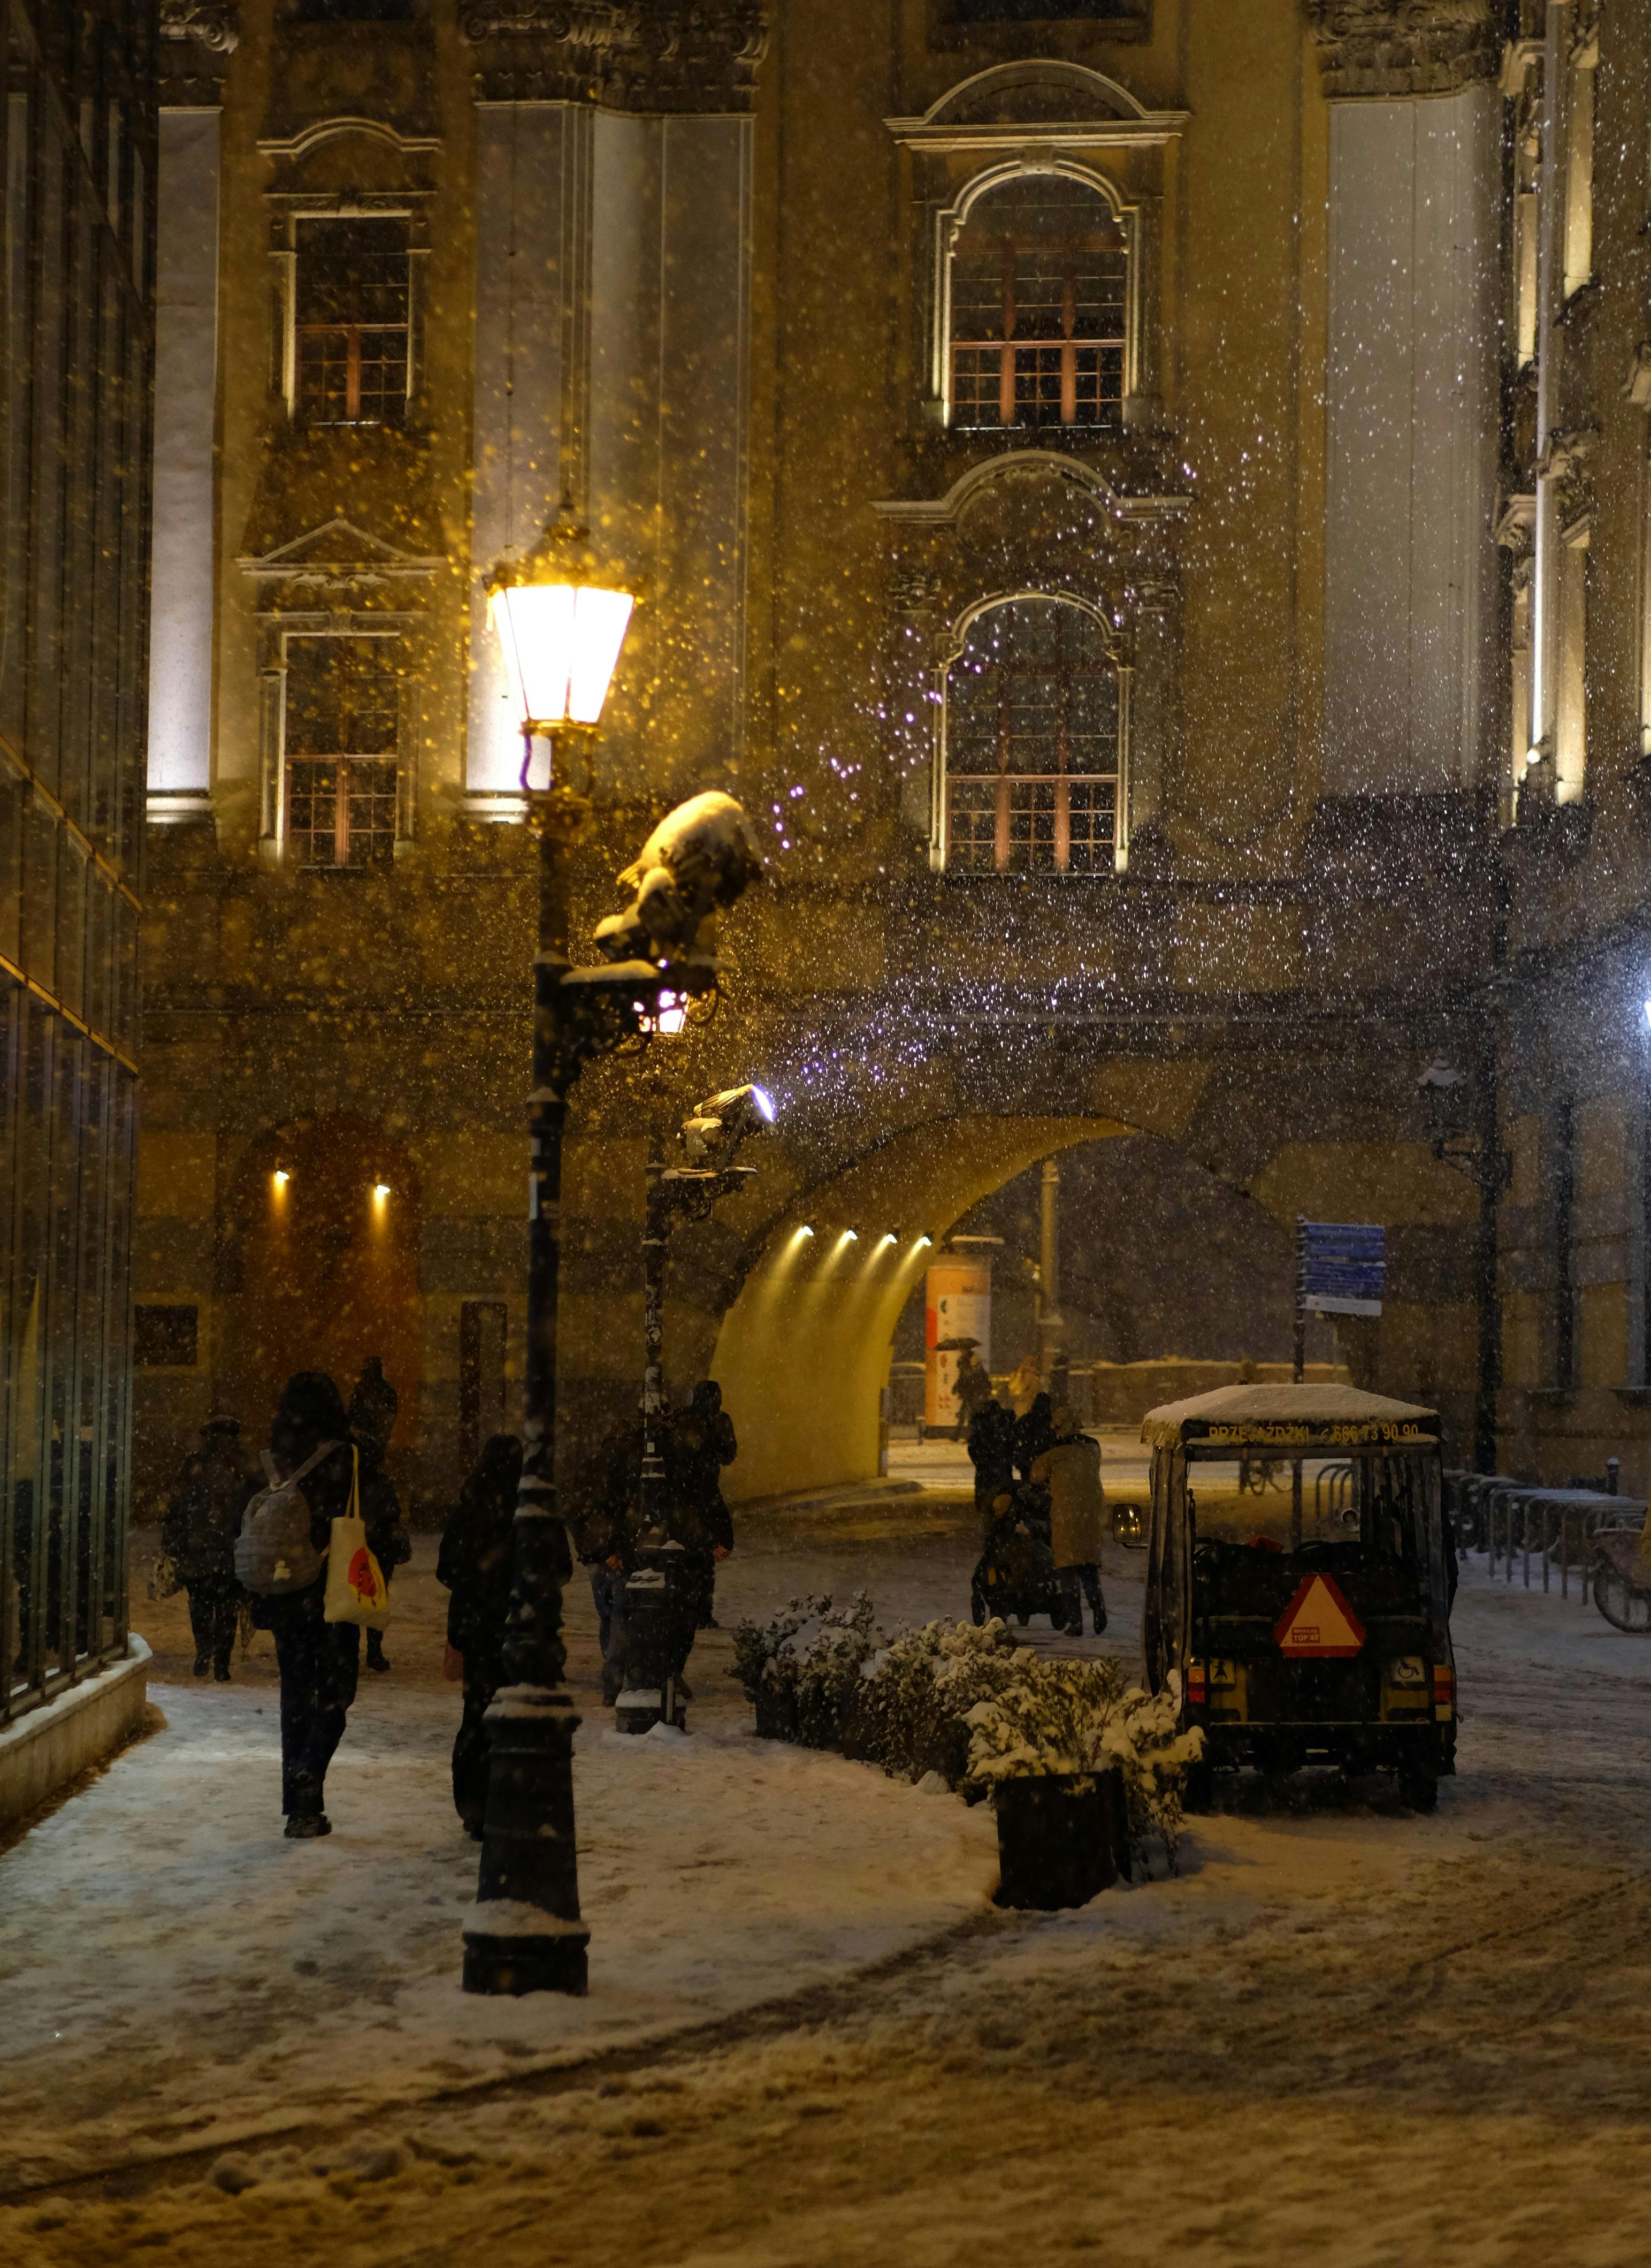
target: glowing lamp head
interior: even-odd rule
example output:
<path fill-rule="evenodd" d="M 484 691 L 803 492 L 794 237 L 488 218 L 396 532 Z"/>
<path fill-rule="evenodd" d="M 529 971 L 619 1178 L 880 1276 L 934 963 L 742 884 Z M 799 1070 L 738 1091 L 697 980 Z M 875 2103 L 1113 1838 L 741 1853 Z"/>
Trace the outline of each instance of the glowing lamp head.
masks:
<path fill-rule="evenodd" d="M 277 1167 L 273 1174 L 274 1186 L 279 1190 L 284 1190 L 291 1178 L 289 1170 Z"/>
<path fill-rule="evenodd" d="M 816 1232 L 811 1224 L 803 1224 L 797 1232 L 799 1238 L 812 1238 Z"/>
<path fill-rule="evenodd" d="M 565 497 L 561 510 L 533 549 L 518 561 L 501 561 L 488 584 L 489 618 L 497 637 L 521 730 L 529 733 L 547 733 L 571 725 L 594 727 L 599 721 L 635 604 L 635 593 L 617 579 L 602 573 L 588 549 L 589 529 L 576 519 Z"/>
<path fill-rule="evenodd" d="M 391 1185 L 378 1181 L 373 1187 L 373 1197 L 377 1202 L 382 1204 L 391 1193 Z"/>
<path fill-rule="evenodd" d="M 772 1124 L 775 1117 L 775 1106 L 772 1098 L 763 1087 L 753 1085 L 751 1089 L 751 1097 L 753 1107 L 766 1123 Z"/>

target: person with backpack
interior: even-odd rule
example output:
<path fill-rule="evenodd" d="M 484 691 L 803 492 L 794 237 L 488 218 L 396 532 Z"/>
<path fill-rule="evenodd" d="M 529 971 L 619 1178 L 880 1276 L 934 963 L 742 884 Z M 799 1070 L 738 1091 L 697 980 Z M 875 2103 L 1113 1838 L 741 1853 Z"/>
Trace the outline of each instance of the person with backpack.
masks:
<path fill-rule="evenodd" d="M 365 1360 L 349 1401 L 348 1414 L 352 1439 L 358 1448 L 360 1504 L 370 1547 L 379 1565 L 387 1594 L 395 1568 L 410 1559 L 413 1546 L 385 1459 L 400 1405 L 396 1389 L 384 1374 L 381 1357 L 374 1355 Z M 389 1671 L 382 1631 L 367 1630 L 366 1668 L 379 1673 Z"/>
<path fill-rule="evenodd" d="M 289 1379 L 275 1414 L 266 1463 L 273 1485 L 251 1501 L 243 1515 L 235 1555 L 236 1573 L 252 1597 L 253 1621 L 274 1637 L 280 1681 L 283 1802 L 288 1839 L 309 1839 L 331 1834 L 324 1800 L 326 1773 L 341 1738 L 358 1682 L 360 1628 L 355 1622 L 327 1623 L 324 1615 L 332 1521 L 349 1514 L 355 1491 L 356 1452 L 341 1395 L 329 1374 L 305 1371 Z"/>
<path fill-rule="evenodd" d="M 455 1807 L 467 1834 L 481 1840 L 487 1804 L 488 1751 L 484 1716 L 505 1675 L 503 1653 L 512 1577 L 512 1528 L 523 1459 L 522 1443 L 517 1437 L 503 1434 L 489 1438 L 444 1528 L 437 1569 L 437 1581 L 451 1593 L 447 1620 L 446 1675 L 463 1685 L 463 1716 L 452 1750 L 451 1772 Z"/>
<path fill-rule="evenodd" d="M 201 1444 L 185 1461 L 173 1484 L 161 1529 L 162 1550 L 172 1560 L 187 1594 L 194 1648 L 194 1675 L 204 1678 L 209 1667 L 216 1682 L 228 1682 L 241 1594 L 234 1572 L 234 1545 L 246 1506 L 259 1489 L 258 1465 L 240 1446 L 238 1422 L 221 1416 L 201 1428 Z"/>

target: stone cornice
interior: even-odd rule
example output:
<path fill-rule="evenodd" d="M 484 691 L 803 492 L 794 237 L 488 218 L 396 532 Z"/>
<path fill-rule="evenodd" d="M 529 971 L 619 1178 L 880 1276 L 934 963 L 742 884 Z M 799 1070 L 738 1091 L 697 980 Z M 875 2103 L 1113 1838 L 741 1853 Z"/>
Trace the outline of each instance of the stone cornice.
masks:
<path fill-rule="evenodd" d="M 1307 14 L 1324 53 L 1320 58 L 1324 91 L 1332 99 L 1384 98 L 1452 93 L 1479 81 L 1496 79 L 1502 65 L 1503 45 L 1491 0 L 1305 0 Z"/>
<path fill-rule="evenodd" d="M 159 20 L 160 100 L 164 107 L 210 107 L 221 104 L 230 57 L 238 44 L 238 12 L 233 0 L 161 0 Z"/>
<path fill-rule="evenodd" d="M 752 105 L 757 69 L 767 47 L 767 23 L 760 0 L 471 0 L 462 17 L 465 37 L 477 49 L 476 96 L 481 101 L 576 101 L 637 113 L 710 114 L 747 112 Z"/>

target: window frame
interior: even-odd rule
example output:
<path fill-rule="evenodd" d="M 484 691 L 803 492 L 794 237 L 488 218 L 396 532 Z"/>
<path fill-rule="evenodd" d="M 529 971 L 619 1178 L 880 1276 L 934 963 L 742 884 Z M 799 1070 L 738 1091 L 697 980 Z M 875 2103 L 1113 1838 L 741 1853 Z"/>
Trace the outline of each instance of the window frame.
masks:
<path fill-rule="evenodd" d="M 400 431 L 415 423 L 415 405 L 422 394 L 424 267 L 429 253 L 425 220 L 426 191 L 323 201 L 312 195 L 272 195 L 271 390 L 283 401 L 288 418 L 294 424 L 309 424 L 300 403 L 297 304 L 300 228 L 308 224 L 356 220 L 404 222 L 407 234 L 407 306 L 404 410 L 400 421 L 371 421 Z M 315 424 L 315 431 L 361 431 L 363 420 Z"/>
<path fill-rule="evenodd" d="M 952 669 L 966 648 L 972 629 L 981 618 L 1001 608 L 1027 601 L 1067 606 L 1088 616 L 1097 627 L 1117 682 L 1118 725 L 1115 770 L 1109 773 L 1077 774 L 1071 777 L 1112 781 L 1114 794 L 1114 842 L 1111 875 L 1126 870 L 1129 836 L 1129 762 L 1132 666 L 1104 605 L 1075 593 L 1026 587 L 996 592 L 972 603 L 958 618 L 935 668 L 931 694 L 935 719 L 931 779 L 930 865 L 935 871 L 961 882 L 1036 882 L 1064 886 L 1092 884 L 1109 879 L 1104 866 L 1080 873 L 1052 867 L 964 869 L 950 864 L 950 682 Z"/>
<path fill-rule="evenodd" d="M 415 656 L 412 642 L 413 622 L 405 616 L 363 615 L 284 621 L 277 632 L 277 648 L 267 674 L 271 710 L 269 740 L 272 756 L 268 788 L 274 805 L 265 835 L 279 860 L 294 873 L 315 876 L 363 875 L 387 871 L 411 841 L 415 785 L 408 738 L 413 718 L 410 695 Z M 287 690 L 291 647 L 295 641 L 315 642 L 334 638 L 384 640 L 400 646 L 396 747 L 393 757 L 380 752 L 292 752 L 288 746 Z M 358 865 L 299 862 L 292 854 L 290 777 L 293 762 L 346 763 L 352 760 L 395 764 L 394 825 L 390 860 Z M 342 800 L 349 792 L 341 780 L 337 792 Z"/>
<path fill-rule="evenodd" d="M 934 320 L 930 350 L 929 390 L 945 429 L 974 437 L 997 435 L 1011 439 L 1064 434 L 1097 439 L 1129 428 L 1132 403 L 1141 392 L 1142 229 L 1141 206 L 1126 201 L 1118 186 L 1098 169 L 1060 158 L 1031 159 L 1018 155 L 971 176 L 950 202 L 936 208 L 932 252 Z M 1053 176 L 1076 182 L 1102 199 L 1124 238 L 1125 272 L 1122 379 L 1118 426 L 1053 423 L 958 427 L 955 421 L 953 335 L 953 280 L 958 244 L 977 203 L 1006 184 L 1031 176 Z"/>

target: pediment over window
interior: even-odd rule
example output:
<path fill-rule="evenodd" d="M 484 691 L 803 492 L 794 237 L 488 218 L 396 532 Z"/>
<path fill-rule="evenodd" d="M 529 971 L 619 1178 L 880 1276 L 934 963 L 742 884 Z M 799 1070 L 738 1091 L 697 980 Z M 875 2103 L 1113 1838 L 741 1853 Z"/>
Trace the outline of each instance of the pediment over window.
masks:
<path fill-rule="evenodd" d="M 339 515 L 262 555 L 243 555 L 237 563 L 244 571 L 255 576 L 289 578 L 308 575 L 333 580 L 341 574 L 426 578 L 448 564 L 444 557 L 415 555 Z"/>
<path fill-rule="evenodd" d="M 1149 112 L 1122 85 L 1084 66 L 1049 57 L 1006 63 L 971 76 L 952 88 L 920 117 L 890 118 L 884 122 L 899 142 L 906 146 L 943 151 L 1024 141 L 1030 135 L 1055 139 L 1068 146 L 1098 146 L 1123 143 L 1160 144 L 1178 137 L 1191 114 L 1182 110 Z"/>
<path fill-rule="evenodd" d="M 1125 525 L 1180 520 L 1191 508 L 1192 497 L 1187 492 L 1134 493 L 1117 490 L 1100 469 L 1076 459 L 1044 450 L 1012 450 L 968 468 L 942 496 L 932 498 L 892 498 L 877 500 L 873 507 L 884 519 L 910 528 L 953 529 L 987 509 L 1003 494 L 1041 488 L 1052 494 L 1063 489 L 1081 493 L 1103 518 Z"/>

